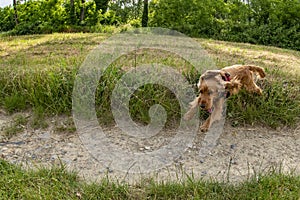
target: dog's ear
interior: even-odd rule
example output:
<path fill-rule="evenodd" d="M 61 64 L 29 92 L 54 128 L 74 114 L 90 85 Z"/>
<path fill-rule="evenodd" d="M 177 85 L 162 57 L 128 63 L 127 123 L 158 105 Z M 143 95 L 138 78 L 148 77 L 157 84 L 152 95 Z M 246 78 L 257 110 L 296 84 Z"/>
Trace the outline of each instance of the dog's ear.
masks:
<path fill-rule="evenodd" d="M 197 84 L 197 88 L 199 89 L 202 81 L 203 81 L 203 77 L 201 75 Z"/>
<path fill-rule="evenodd" d="M 205 74 L 204 72 L 202 76 L 209 79 L 210 78 L 217 76 L 221 73 L 221 70 L 207 70 L 206 72 L 205 70 Z"/>
<path fill-rule="evenodd" d="M 207 79 L 207 77 L 206 73 L 202 75 L 201 75 L 197 84 L 197 88 L 200 89 L 200 87 L 201 83 Z"/>
<path fill-rule="evenodd" d="M 201 83 L 202 82 L 208 80 L 210 80 L 214 78 L 218 77 L 221 72 L 221 70 L 206 70 L 200 77 L 198 84 L 197 83 L 198 89 Z"/>
<path fill-rule="evenodd" d="M 235 78 L 231 80 L 226 82 L 225 85 L 225 90 L 229 92 L 231 96 L 232 95 L 237 94 L 239 90 L 240 90 L 242 85 L 239 80 L 238 80 Z"/>

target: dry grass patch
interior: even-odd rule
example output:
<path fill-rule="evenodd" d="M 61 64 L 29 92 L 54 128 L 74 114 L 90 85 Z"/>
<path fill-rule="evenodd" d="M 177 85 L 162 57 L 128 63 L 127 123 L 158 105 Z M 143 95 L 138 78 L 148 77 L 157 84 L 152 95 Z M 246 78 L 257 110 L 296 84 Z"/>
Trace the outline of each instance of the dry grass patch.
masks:
<path fill-rule="evenodd" d="M 222 62 L 221 65 L 230 65 L 241 62 L 240 64 L 251 63 L 274 69 L 278 69 L 295 76 L 299 76 L 300 72 L 300 52 L 272 47 L 261 46 L 248 44 L 227 42 L 220 41 L 206 40 L 200 39 L 199 41 L 201 45 L 218 59 Z"/>

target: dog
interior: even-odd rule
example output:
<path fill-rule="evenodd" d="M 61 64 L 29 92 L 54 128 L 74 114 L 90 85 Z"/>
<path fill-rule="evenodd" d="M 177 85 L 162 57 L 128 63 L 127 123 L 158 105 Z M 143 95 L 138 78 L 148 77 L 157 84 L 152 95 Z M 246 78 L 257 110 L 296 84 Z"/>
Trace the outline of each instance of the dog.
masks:
<path fill-rule="evenodd" d="M 197 85 L 199 92 L 199 96 L 194 99 L 190 104 L 190 108 L 184 116 L 184 120 L 190 120 L 195 114 L 199 105 L 202 110 L 204 110 L 209 113 L 209 116 L 200 128 L 201 132 L 206 132 L 211 126 L 214 122 L 221 119 L 223 110 L 223 106 L 226 99 L 230 96 L 236 94 L 243 88 L 247 91 L 252 93 L 256 93 L 262 96 L 262 90 L 254 81 L 254 73 L 263 79 L 266 75 L 264 69 L 260 67 L 252 65 L 234 65 L 232 66 L 226 67 L 219 70 L 208 70 L 203 74 L 200 77 L 199 81 Z"/>

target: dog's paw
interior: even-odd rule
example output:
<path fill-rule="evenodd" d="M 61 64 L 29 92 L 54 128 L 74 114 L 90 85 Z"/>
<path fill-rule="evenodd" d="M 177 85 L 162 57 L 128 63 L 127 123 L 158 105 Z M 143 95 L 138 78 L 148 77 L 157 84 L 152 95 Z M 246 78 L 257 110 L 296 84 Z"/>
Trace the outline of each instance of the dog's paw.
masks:
<path fill-rule="evenodd" d="M 207 125 L 204 125 L 200 126 L 201 133 L 202 132 L 207 132 L 209 127 Z"/>
<path fill-rule="evenodd" d="M 261 89 L 260 88 L 256 88 L 256 91 L 255 91 L 258 95 L 262 95 L 263 93 Z"/>
<path fill-rule="evenodd" d="M 189 112 L 187 112 L 183 117 L 184 120 L 187 121 L 192 119 L 193 115 Z"/>

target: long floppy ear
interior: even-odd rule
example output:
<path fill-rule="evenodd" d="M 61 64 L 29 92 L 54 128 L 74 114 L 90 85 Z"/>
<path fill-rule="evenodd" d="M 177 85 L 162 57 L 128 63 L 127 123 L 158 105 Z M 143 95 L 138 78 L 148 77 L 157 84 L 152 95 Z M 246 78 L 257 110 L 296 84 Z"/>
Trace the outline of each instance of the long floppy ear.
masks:
<path fill-rule="evenodd" d="M 200 89 L 201 82 L 204 80 L 203 76 L 200 76 L 199 80 L 197 84 L 197 88 Z"/>
<path fill-rule="evenodd" d="M 235 78 L 231 80 L 226 82 L 225 85 L 225 90 L 229 92 L 231 96 L 232 95 L 237 94 L 241 88 L 242 84 L 241 85 L 240 81 Z"/>
<path fill-rule="evenodd" d="M 211 78 L 217 76 L 223 71 L 220 70 L 207 70 L 207 72 L 206 70 L 204 74 L 203 72 L 203 75 L 200 77 Z"/>

